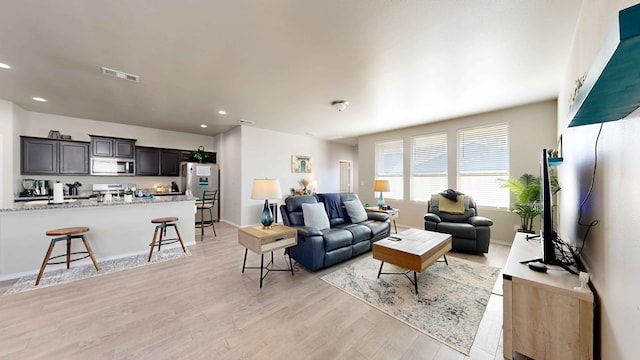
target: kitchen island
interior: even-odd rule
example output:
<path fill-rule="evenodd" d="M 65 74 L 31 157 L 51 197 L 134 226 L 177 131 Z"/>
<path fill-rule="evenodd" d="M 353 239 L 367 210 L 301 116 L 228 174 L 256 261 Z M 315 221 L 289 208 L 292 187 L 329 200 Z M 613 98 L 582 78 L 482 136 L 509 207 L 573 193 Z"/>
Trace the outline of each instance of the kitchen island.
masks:
<path fill-rule="evenodd" d="M 68 200 L 62 204 L 48 204 L 47 200 L 16 203 L 10 208 L 0 209 L 0 281 L 37 273 L 52 238 L 45 235 L 46 231 L 58 228 L 81 226 L 86 226 L 91 229 L 86 235 L 98 262 L 148 252 L 155 227 L 150 221 L 154 218 L 174 216 L 179 218 L 177 224 L 185 246 L 195 244 L 195 197 L 181 195 L 150 198 L 135 198 L 130 204 L 120 200 L 98 203 L 96 199 L 78 200 Z M 59 243 L 54 250 L 54 255 L 64 253 L 65 247 Z M 72 252 L 83 250 L 81 243 L 73 242 Z M 90 263 L 90 259 L 84 259 L 71 265 L 75 266 L 86 263 Z M 47 270 L 64 267 L 64 264 L 47 266 Z M 180 246 L 177 243 L 166 247 Z"/>

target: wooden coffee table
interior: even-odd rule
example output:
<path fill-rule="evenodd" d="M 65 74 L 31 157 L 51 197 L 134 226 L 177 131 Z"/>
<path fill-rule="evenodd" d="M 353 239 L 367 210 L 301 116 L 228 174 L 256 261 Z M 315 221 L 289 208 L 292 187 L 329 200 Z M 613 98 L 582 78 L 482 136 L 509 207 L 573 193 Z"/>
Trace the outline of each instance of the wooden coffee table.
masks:
<path fill-rule="evenodd" d="M 378 277 L 382 274 L 405 275 L 414 285 L 416 293 L 418 293 L 417 273 L 422 272 L 441 257 L 445 257 L 443 261 L 448 265 L 446 254 L 452 247 L 451 235 L 436 232 L 414 229 L 409 229 L 385 239 L 379 240 L 373 244 L 373 258 L 381 261 Z M 408 269 L 405 273 L 386 273 L 381 271 L 385 262 Z M 414 273 L 413 280 L 408 274 L 411 270 Z M 394 238 L 399 238 L 402 240 L 394 240 Z"/>

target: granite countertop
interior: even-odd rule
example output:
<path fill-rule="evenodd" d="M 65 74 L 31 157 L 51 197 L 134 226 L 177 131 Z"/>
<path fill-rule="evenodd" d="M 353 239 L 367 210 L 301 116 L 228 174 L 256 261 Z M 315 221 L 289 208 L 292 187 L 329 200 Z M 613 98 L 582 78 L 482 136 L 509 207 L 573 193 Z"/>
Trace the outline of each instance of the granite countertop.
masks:
<path fill-rule="evenodd" d="M 144 193 L 147 194 L 152 194 L 156 196 L 161 196 L 178 195 L 184 195 L 184 192 L 165 192 L 149 191 L 145 191 L 143 188 Z"/>
<path fill-rule="evenodd" d="M 44 195 L 39 195 L 37 196 L 18 196 L 14 198 L 14 202 L 21 202 L 37 200 L 47 200 L 53 196 L 51 194 L 50 196 Z M 158 192 L 154 190 L 146 189 L 142 189 L 144 194 L 148 194 L 156 196 L 184 195 L 184 192 Z M 89 193 L 84 194 L 80 195 L 65 195 L 63 199 L 88 199 L 95 198 L 95 194 L 93 192 Z"/>
<path fill-rule="evenodd" d="M 181 195 L 169 195 L 153 197 L 133 198 L 133 201 L 129 203 L 124 202 L 123 198 L 115 198 L 109 202 L 104 201 L 100 203 L 94 198 L 88 199 L 66 199 L 64 204 L 49 204 L 47 200 L 39 200 L 24 202 L 20 202 L 14 203 L 12 207 L 0 209 L 0 213 L 5 212 L 39 210 L 48 210 L 74 208 L 84 208 L 123 205 L 127 206 L 132 205 L 150 204 L 157 203 L 188 201 L 193 201 L 198 199 L 196 197 Z"/>
<path fill-rule="evenodd" d="M 47 200 L 53 196 L 49 196 L 45 195 L 43 196 L 29 196 L 15 197 L 14 200 L 16 202 L 24 202 L 38 200 Z M 89 195 L 76 195 L 72 196 L 66 195 L 65 194 L 64 199 L 88 199 L 92 197 Z"/>

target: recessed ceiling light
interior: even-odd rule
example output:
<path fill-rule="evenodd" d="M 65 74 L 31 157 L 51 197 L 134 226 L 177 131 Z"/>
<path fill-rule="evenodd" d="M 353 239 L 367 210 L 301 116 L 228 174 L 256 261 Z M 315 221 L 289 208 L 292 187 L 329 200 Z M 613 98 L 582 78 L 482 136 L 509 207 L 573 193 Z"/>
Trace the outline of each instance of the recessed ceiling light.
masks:
<path fill-rule="evenodd" d="M 226 115 L 227 114 L 226 111 L 222 110 L 220 110 L 219 109 L 218 114 L 222 115 Z"/>
<path fill-rule="evenodd" d="M 0 68 L 9 69 L 12 67 L 8 65 L 3 63 L 0 63 Z"/>
<path fill-rule="evenodd" d="M 200 127 L 203 128 L 207 128 L 207 125 L 205 124 L 201 124 Z"/>
<path fill-rule="evenodd" d="M 42 102 L 46 102 L 47 100 L 41 97 L 33 97 L 32 99 L 35 101 Z"/>

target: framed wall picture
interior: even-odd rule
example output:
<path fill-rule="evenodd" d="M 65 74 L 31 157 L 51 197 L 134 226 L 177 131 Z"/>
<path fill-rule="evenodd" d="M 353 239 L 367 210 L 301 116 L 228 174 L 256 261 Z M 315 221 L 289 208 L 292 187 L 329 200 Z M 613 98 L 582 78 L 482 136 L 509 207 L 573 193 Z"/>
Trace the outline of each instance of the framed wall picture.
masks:
<path fill-rule="evenodd" d="M 311 158 L 308 156 L 303 156 L 293 155 L 292 158 L 292 172 L 295 173 L 310 173 L 312 172 L 311 167 Z"/>

